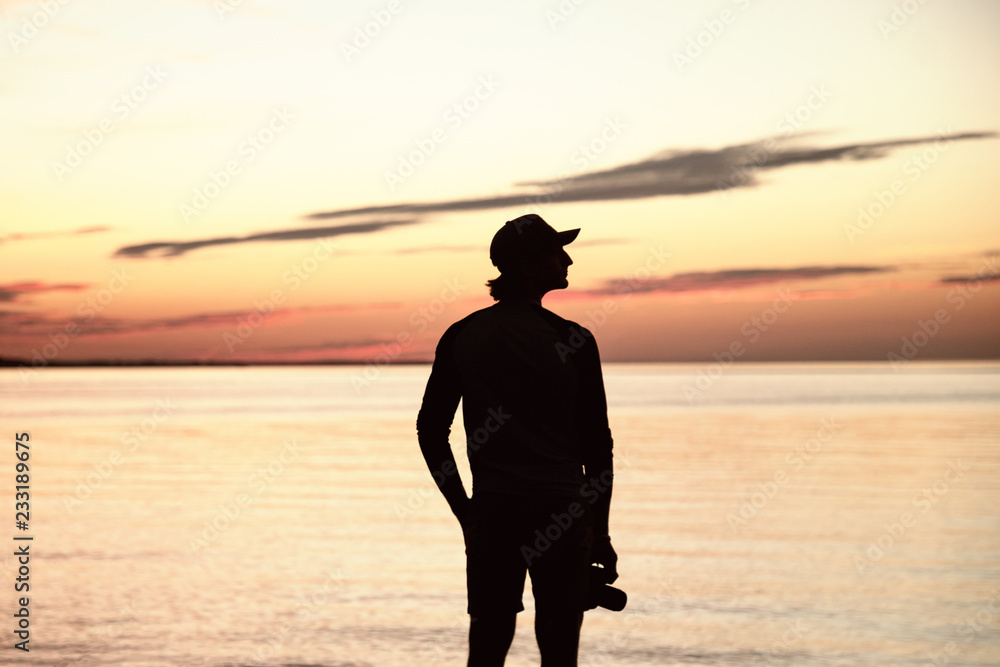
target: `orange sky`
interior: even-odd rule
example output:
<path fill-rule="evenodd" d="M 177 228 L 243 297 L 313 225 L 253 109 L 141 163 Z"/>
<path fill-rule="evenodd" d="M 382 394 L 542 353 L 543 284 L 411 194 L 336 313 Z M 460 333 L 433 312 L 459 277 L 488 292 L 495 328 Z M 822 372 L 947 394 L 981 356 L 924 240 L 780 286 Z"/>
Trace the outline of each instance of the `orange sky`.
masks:
<path fill-rule="evenodd" d="M 4 1 L 0 120 L 6 150 L 0 158 L 0 355 L 40 367 L 59 361 L 142 359 L 240 361 L 427 361 L 447 325 L 490 302 L 483 283 L 497 274 L 486 256 L 491 235 L 506 220 L 534 210 L 558 229 L 583 229 L 571 247 L 570 290 L 545 297 L 545 306 L 594 330 L 606 361 L 820 360 L 981 359 L 1000 357 L 998 140 L 1000 48 L 993 33 L 1000 11 L 991 1 L 930 2 L 902 15 L 896 3 L 851 1 L 820 7 L 791 2 L 586 3 L 567 15 L 558 4 L 509 3 L 502 13 L 457 2 L 344 8 L 313 1 L 239 3 L 220 13 L 212 4 L 176 0 L 68 2 L 40 18 L 41 3 Z"/>

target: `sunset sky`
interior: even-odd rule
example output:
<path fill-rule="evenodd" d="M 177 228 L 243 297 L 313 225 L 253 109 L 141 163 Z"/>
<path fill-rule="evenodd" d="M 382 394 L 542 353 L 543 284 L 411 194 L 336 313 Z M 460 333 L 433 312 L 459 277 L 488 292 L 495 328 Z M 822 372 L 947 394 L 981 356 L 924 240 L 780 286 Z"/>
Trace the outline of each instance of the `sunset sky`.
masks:
<path fill-rule="evenodd" d="M 546 296 L 544 306 L 593 330 L 605 361 L 713 361 L 739 348 L 739 360 L 1000 359 L 1000 39 L 1000 4 L 992 0 L 795 2 L 791 0 L 470 2 L 432 0 L 332 3 L 315 0 L 0 0 L 0 357 L 44 363 L 81 360 L 348 361 L 425 361 L 447 325 L 492 302 L 482 284 L 497 274 L 487 255 L 492 234 L 509 218 L 536 211 L 557 229 L 583 229 L 571 246 L 570 289 Z"/>

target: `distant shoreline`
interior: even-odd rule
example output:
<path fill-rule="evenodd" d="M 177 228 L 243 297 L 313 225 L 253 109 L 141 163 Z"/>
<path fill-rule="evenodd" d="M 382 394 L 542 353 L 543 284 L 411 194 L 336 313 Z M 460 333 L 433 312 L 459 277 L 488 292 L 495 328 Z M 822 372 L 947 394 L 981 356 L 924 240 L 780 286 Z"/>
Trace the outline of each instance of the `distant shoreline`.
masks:
<path fill-rule="evenodd" d="M 270 361 L 252 362 L 230 361 L 198 361 L 194 360 L 172 361 L 161 360 L 67 361 L 49 361 L 46 365 L 37 367 L 27 360 L 0 358 L 0 368 L 20 368 L 38 370 L 46 368 L 139 368 L 162 367 L 192 368 L 219 367 L 261 367 L 348 366 L 385 366 L 428 366 L 433 360 L 419 361 L 396 361 L 386 364 L 370 360 L 360 361 Z M 765 364 L 870 364 L 889 365 L 891 361 L 884 359 L 791 359 L 769 360 L 736 360 L 732 366 L 749 366 Z M 984 358 L 937 358 L 915 359 L 907 363 L 926 364 L 934 363 L 971 364 L 1000 364 L 1000 357 Z M 602 365 L 615 364 L 629 364 L 638 365 L 649 364 L 714 365 L 717 361 L 710 359 L 697 360 L 603 361 Z"/>
<path fill-rule="evenodd" d="M 110 367 L 245 367 L 268 366 L 364 366 L 374 362 L 366 361 L 315 361 L 293 362 L 278 361 L 258 362 L 223 361 L 197 361 L 193 360 L 175 361 L 141 360 L 135 361 L 123 360 L 113 361 L 81 361 L 77 362 L 67 361 L 51 361 L 39 368 Z M 36 368 L 30 361 L 0 358 L 0 368 Z M 430 365 L 429 361 L 394 362 L 390 365 Z"/>

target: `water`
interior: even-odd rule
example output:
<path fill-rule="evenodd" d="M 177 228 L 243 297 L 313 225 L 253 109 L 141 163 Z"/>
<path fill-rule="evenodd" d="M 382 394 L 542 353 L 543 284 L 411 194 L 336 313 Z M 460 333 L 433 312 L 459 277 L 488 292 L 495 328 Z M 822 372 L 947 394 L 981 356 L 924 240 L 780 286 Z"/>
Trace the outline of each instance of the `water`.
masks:
<path fill-rule="evenodd" d="M 47 369 L 24 384 L 16 371 L 0 372 L 0 417 L 13 469 L 14 432 L 31 432 L 31 653 L 13 650 L 16 563 L 10 547 L 0 562 L 5 590 L 0 663 L 44 665 L 318 665 L 326 667 L 465 664 L 464 559 L 460 530 L 429 478 L 416 444 L 414 422 L 428 367 L 386 367 L 367 384 L 355 367 L 163 369 Z M 693 365 L 605 365 L 618 468 L 611 522 L 623 587 L 631 596 L 625 612 L 588 611 L 583 630 L 581 665 L 996 665 L 1000 654 L 1000 365 L 910 364 L 896 372 L 879 365 L 747 365 L 727 369 Z M 529 584 L 508 666 L 537 665 Z M 13 471 L 0 482 L 0 501 L 13 522 Z"/>

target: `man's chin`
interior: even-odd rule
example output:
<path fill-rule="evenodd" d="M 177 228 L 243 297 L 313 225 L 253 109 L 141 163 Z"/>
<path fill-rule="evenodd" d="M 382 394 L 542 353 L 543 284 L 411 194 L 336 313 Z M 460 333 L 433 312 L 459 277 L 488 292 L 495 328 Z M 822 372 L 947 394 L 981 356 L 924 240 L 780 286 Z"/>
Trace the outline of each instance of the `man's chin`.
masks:
<path fill-rule="evenodd" d="M 565 289 L 568 287 L 568 279 L 564 277 L 559 279 L 553 279 L 545 291 L 546 292 Z"/>

